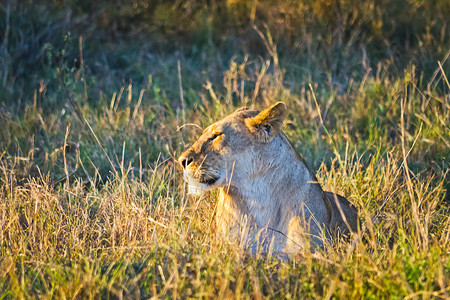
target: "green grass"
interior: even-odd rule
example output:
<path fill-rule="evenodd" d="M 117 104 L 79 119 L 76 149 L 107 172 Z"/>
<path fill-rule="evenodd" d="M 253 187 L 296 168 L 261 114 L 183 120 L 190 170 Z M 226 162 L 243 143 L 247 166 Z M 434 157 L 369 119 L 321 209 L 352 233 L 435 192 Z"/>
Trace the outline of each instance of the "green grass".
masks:
<path fill-rule="evenodd" d="M 163 1 L 99 2 L 98 6 L 68 1 L 21 2 L 9 1 L 0 3 L 0 219 L 0 299 L 37 298 L 266 298 L 448 298 L 450 294 L 450 202 L 449 194 L 450 120 L 450 45 L 447 1 L 211 1 L 207 7 L 202 1 L 181 0 L 169 4 Z M 357 238 L 349 242 L 330 246 L 326 250 L 282 260 L 258 254 L 254 256 L 216 236 L 213 219 L 217 195 L 214 191 L 199 198 L 188 195 L 176 159 L 206 126 L 242 106 L 262 108 L 277 101 L 284 101 L 290 110 L 283 130 L 314 170 L 324 189 L 345 195 L 359 208 L 363 227 Z"/>

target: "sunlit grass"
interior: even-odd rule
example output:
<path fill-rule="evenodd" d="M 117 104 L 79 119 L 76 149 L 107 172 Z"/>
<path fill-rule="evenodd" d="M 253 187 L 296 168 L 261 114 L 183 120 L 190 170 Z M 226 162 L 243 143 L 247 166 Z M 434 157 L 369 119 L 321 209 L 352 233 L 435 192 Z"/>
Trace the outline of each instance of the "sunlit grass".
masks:
<path fill-rule="evenodd" d="M 28 57 L 24 63 L 30 74 L 20 75 L 23 70 L 7 63 L 0 73 L 7 99 L 0 100 L 0 299 L 41 298 L 201 298 L 351 298 L 448 298 L 450 294 L 450 208 L 449 204 L 450 100 L 448 36 L 436 33 L 445 10 L 444 2 L 436 2 L 442 9 L 431 24 L 429 4 L 419 2 L 409 5 L 404 17 L 416 16 L 417 8 L 426 11 L 419 21 L 430 25 L 428 35 L 416 28 L 411 29 L 416 43 L 394 59 L 379 58 L 396 48 L 382 35 L 390 33 L 396 42 L 402 37 L 403 23 L 394 31 L 389 31 L 389 12 L 362 3 L 330 10 L 326 1 L 306 2 L 304 8 L 283 11 L 291 2 L 283 2 L 273 16 L 267 17 L 266 3 L 252 11 L 255 1 L 246 1 L 243 7 L 236 6 L 237 1 L 227 1 L 224 8 L 235 13 L 223 22 L 236 21 L 239 28 L 247 18 L 251 19 L 246 38 L 258 47 L 221 49 L 213 34 L 223 33 L 227 43 L 237 43 L 238 39 L 207 16 L 208 9 L 197 10 L 187 27 L 187 16 L 170 20 L 180 14 L 180 8 L 169 4 L 157 7 L 162 14 L 149 27 L 165 28 L 169 38 L 178 30 L 192 31 L 197 44 L 180 48 L 180 52 L 153 55 L 146 40 L 133 37 L 142 49 L 136 53 L 116 45 L 113 37 L 107 38 L 109 48 L 90 38 L 56 37 L 40 53 L 46 57 Z M 189 196 L 176 159 L 205 127 L 242 106 L 262 108 L 277 101 L 285 101 L 289 112 L 283 130 L 314 171 L 325 190 L 345 195 L 360 211 L 361 229 L 348 243 L 330 244 L 326 249 L 285 259 L 259 254 L 253 256 L 216 235 L 214 217 L 217 194 L 213 191 L 200 197 Z M 54 27 L 44 27 L 39 20 L 23 18 L 23 28 L 13 27 L 8 50 L 0 47 L 0 61 L 20 61 L 19 51 L 26 43 L 15 36 L 31 36 L 29 47 L 37 47 L 42 37 L 77 22 L 39 11 L 50 20 L 54 17 Z M 106 3 L 105 26 L 129 10 L 111 13 Z M 20 12 L 13 2 L 11 24 L 30 12 Z M 149 13 L 144 2 L 133 8 L 141 12 L 134 17 L 144 18 Z M 20 85 L 32 73 L 39 85 Z M 192 1 L 185 1 L 184 14 L 199 6 Z M 345 22 L 337 27 L 327 22 L 340 15 Z M 217 4 L 209 13 L 220 17 L 222 8 Z M 428 55 L 439 56 L 439 61 L 419 61 Z M 32 24 L 43 30 L 41 35 L 31 33 Z M 115 52 L 117 62 L 109 62 L 111 53 L 103 55 L 105 51 Z M 144 34 L 147 26 L 137 22 L 139 34 Z M 364 12 L 350 23 L 352 12 Z M 160 32 L 156 41 L 164 45 L 164 36 Z M 1 3 L 1 12 L 7 12 L 7 6 Z M 42 71 L 30 66 L 34 64 L 42 66 Z M 74 64 L 84 55 L 84 63 Z M 303 44 L 294 41 L 298 34 Z M 264 27 L 262 16 L 270 23 Z M 306 12 L 305 19 L 295 19 Z M 241 53 L 250 48 L 256 52 Z"/>
<path fill-rule="evenodd" d="M 98 111 L 84 108 L 85 124 L 74 120 L 66 136 L 60 135 L 61 148 L 50 154 L 47 163 L 55 164 L 52 172 L 43 173 L 39 166 L 33 164 L 34 150 L 24 156 L 3 153 L 1 160 L 2 181 L 1 202 L 1 284 L 4 296 L 13 298 L 38 296 L 71 297 L 125 296 L 146 298 L 151 296 L 196 297 L 210 296 L 225 297 L 337 297 L 341 298 L 368 297 L 447 297 L 450 267 L 450 223 L 448 203 L 444 202 L 446 171 L 438 166 L 444 162 L 435 161 L 429 169 L 408 168 L 416 162 L 413 156 L 427 155 L 422 148 L 431 140 L 425 136 L 437 136 L 432 141 L 438 149 L 445 149 L 446 136 L 432 131 L 448 132 L 448 128 L 418 120 L 420 127 L 411 125 L 407 132 L 396 116 L 389 118 L 390 122 L 397 120 L 398 136 L 388 137 L 374 136 L 367 149 L 361 148 L 359 137 L 343 139 L 347 130 L 359 130 L 336 113 L 334 123 L 347 122 L 347 128 L 340 128 L 321 123 L 318 114 L 322 109 L 307 99 L 314 94 L 311 90 L 304 99 L 289 94 L 283 99 L 291 109 L 285 130 L 300 152 L 309 147 L 334 159 L 323 159 L 316 175 L 325 189 L 347 195 L 360 210 L 362 222 L 360 236 L 349 243 L 331 246 L 323 252 L 302 255 L 287 261 L 258 255 L 253 257 L 234 245 L 223 242 L 214 233 L 215 192 L 196 199 L 188 195 L 174 159 L 176 153 L 168 141 L 148 142 L 164 152 L 152 163 L 143 162 L 141 148 L 135 153 L 126 153 L 135 147 L 105 139 L 108 130 L 107 121 L 122 129 L 124 142 L 138 138 L 142 120 L 155 113 L 151 108 L 138 108 L 134 119 L 115 118 L 134 109 L 131 105 L 113 111 L 107 106 Z M 448 112 L 436 109 L 448 104 L 444 97 L 429 96 L 427 108 L 412 103 L 409 111 L 394 109 L 404 119 L 421 114 L 430 118 L 448 120 Z M 159 121 L 147 132 L 162 136 L 166 132 L 177 142 L 195 136 L 195 126 L 178 131 L 176 115 L 166 117 L 173 128 L 167 128 Z M 205 106 L 197 112 L 187 114 L 187 120 L 202 125 L 235 108 L 229 106 L 221 113 L 219 101 L 216 108 Z M 74 133 L 85 143 L 74 150 L 69 148 L 75 125 L 83 131 Z M 11 117 L 8 130 L 25 130 L 27 126 Z M 47 121 L 40 112 L 29 108 L 27 118 Z M 317 130 L 302 132 L 308 122 L 313 122 Z M 335 101 L 359 96 L 350 94 L 338 97 Z M 34 169 L 40 175 L 24 177 Z M 50 174 L 61 174 L 59 181 L 52 179 Z M 303 122 L 295 121 L 303 115 Z M 368 111 L 363 107 L 361 113 Z"/>

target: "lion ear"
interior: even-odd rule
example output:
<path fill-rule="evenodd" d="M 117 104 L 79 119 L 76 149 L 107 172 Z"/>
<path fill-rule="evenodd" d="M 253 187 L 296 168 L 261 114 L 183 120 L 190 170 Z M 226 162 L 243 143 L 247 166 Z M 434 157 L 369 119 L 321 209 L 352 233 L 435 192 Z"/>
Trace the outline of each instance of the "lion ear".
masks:
<path fill-rule="evenodd" d="M 250 131 L 258 137 L 261 141 L 266 142 L 270 141 L 272 138 L 278 134 L 286 117 L 287 113 L 286 106 L 283 102 L 279 102 L 262 111 L 254 117 L 245 119 L 246 125 Z"/>

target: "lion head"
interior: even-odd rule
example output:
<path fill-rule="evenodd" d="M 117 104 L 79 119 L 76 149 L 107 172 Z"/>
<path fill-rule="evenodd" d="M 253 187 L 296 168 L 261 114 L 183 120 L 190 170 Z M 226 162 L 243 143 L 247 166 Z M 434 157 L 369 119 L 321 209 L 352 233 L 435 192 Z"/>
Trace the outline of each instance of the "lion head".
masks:
<path fill-rule="evenodd" d="M 262 150 L 281 130 L 282 125 L 287 113 L 285 103 L 280 102 L 262 111 L 246 108 L 242 108 L 221 120 L 207 127 L 193 145 L 180 156 L 179 162 L 184 169 L 184 177 L 188 184 L 190 193 L 198 194 L 209 189 L 226 186 L 232 182 L 238 182 L 248 175 L 250 170 L 254 173 L 259 160 L 265 160 Z"/>

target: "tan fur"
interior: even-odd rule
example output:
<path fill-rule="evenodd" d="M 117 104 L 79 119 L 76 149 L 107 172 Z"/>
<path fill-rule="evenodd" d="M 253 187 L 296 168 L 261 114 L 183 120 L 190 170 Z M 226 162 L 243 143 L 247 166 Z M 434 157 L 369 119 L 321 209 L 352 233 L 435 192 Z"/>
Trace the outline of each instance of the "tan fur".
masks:
<path fill-rule="evenodd" d="M 281 130 L 282 124 L 287 114 L 285 104 L 280 102 L 260 112 L 249 108 L 240 109 L 223 119 L 209 126 L 192 146 L 182 154 L 179 160 L 184 169 L 184 175 L 191 193 L 197 194 L 213 188 L 220 188 L 220 194 L 217 206 L 216 220 L 217 230 L 225 236 L 238 238 L 246 246 L 250 245 L 287 253 L 297 253 L 302 250 L 309 249 L 310 244 L 304 241 L 309 240 L 313 246 L 323 244 L 323 239 L 335 234 L 344 235 L 357 230 L 357 211 L 344 197 L 323 191 L 319 183 L 302 158 L 296 152 Z"/>

